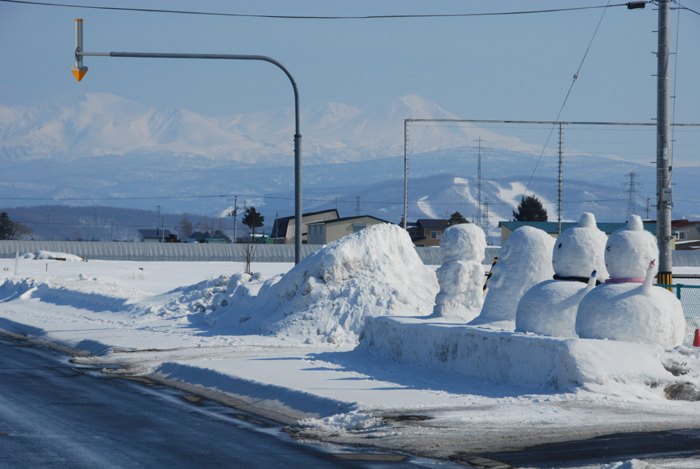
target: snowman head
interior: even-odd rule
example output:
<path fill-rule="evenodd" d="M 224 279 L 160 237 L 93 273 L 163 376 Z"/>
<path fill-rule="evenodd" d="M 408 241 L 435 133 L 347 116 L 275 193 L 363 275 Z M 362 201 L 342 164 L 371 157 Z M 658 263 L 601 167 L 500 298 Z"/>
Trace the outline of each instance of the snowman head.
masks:
<path fill-rule="evenodd" d="M 659 254 L 656 238 L 649 232 L 644 230 L 641 218 L 636 215 L 631 215 L 626 227 L 617 230 L 608 239 L 605 250 L 605 262 L 611 278 L 645 278 L 651 262 L 654 261 L 654 274 L 658 272 L 657 262 Z"/>
<path fill-rule="evenodd" d="M 442 234 L 440 242 L 444 262 L 456 260 L 482 262 L 485 256 L 485 250 L 487 245 L 485 235 L 482 229 L 476 225 L 471 223 L 465 223 L 452 226 L 446 229 Z"/>
<path fill-rule="evenodd" d="M 597 270 L 597 277 L 604 280 L 608 276 L 605 268 L 604 257 L 605 245 L 607 238 L 605 234 L 597 228 L 594 215 L 590 213 L 583 213 L 578 225 L 565 230 L 557 239 L 553 249 L 552 264 L 555 274 L 559 277 L 590 277 L 593 270 Z"/>

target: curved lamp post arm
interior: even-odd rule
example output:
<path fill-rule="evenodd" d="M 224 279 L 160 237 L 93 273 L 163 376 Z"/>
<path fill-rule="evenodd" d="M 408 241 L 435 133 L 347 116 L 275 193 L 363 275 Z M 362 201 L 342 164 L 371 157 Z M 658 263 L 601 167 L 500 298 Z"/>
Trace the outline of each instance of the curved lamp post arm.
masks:
<path fill-rule="evenodd" d="M 256 55 L 207 54 L 167 53 L 110 52 L 109 53 L 87 52 L 82 52 L 82 21 L 80 21 L 80 31 L 79 36 L 76 28 L 76 68 L 82 65 L 82 57 L 87 56 L 121 57 L 136 58 L 159 58 L 237 60 L 248 60 L 263 61 L 273 64 L 283 71 L 289 79 L 293 87 L 295 102 L 295 126 L 294 145 L 295 167 L 295 265 L 301 261 L 302 228 L 302 206 L 301 147 L 300 116 L 299 95 L 296 83 L 290 72 L 278 61 L 269 57 Z M 83 67 L 84 71 L 80 77 L 87 71 L 87 67 Z"/>

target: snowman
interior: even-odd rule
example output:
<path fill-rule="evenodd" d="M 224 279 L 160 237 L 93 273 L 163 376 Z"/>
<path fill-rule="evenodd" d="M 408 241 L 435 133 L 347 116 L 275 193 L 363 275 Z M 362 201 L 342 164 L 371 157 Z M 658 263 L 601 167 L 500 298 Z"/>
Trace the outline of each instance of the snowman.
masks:
<path fill-rule="evenodd" d="M 552 251 L 556 240 L 542 230 L 527 226 L 523 226 L 514 231 L 503 244 L 499 254 L 498 261 L 492 268 L 492 276 L 488 284 L 488 290 L 481 313 L 470 325 L 479 325 L 501 321 L 514 321 L 518 304 L 525 292 L 535 285 L 547 279 L 551 279 L 554 273 L 552 266 Z"/>
<path fill-rule="evenodd" d="M 483 230 L 474 224 L 467 223 L 451 226 L 442 233 L 440 247 L 443 257 L 443 264 L 436 272 L 440 288 L 435 300 L 434 313 L 429 317 L 433 318 L 440 317 L 465 322 L 472 320 L 478 315 L 483 304 L 483 289 L 484 269 L 482 263 L 485 256 L 486 240 Z"/>
<path fill-rule="evenodd" d="M 553 248 L 552 263 L 555 274 L 552 279 L 540 283 L 534 286 L 525 293 L 518 304 L 516 315 L 516 331 L 563 337 L 576 337 L 576 317 L 579 303 L 588 292 L 598 283 L 608 277 L 604 262 L 605 244 L 608 236 L 597 228 L 594 214 L 584 213 L 577 225 L 566 230 L 558 237 Z"/>
<path fill-rule="evenodd" d="M 656 264 L 659 253 L 655 237 L 644 229 L 640 216 L 632 215 L 626 227 L 616 231 L 610 237 L 605 248 L 605 262 L 611 277 L 605 284 L 595 288 L 583 298 L 580 305 L 576 322 L 576 331 L 581 338 L 606 339 L 657 344 L 665 346 L 676 346 L 682 344 L 685 331 L 685 319 L 680 301 L 669 290 L 652 285 L 658 269 Z"/>

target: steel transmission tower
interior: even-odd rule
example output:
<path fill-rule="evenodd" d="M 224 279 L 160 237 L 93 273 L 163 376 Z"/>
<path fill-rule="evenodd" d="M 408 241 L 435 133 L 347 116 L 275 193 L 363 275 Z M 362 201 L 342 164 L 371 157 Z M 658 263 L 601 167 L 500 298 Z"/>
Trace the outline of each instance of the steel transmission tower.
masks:
<path fill-rule="evenodd" d="M 626 176 L 629 182 L 624 184 L 625 186 L 629 185 L 629 189 L 624 192 L 628 194 L 628 205 L 627 209 L 626 220 L 629 220 L 631 215 L 636 214 L 636 205 L 637 195 L 639 191 L 635 188 L 638 186 L 641 187 L 642 185 L 636 181 L 639 176 L 633 171 Z"/>

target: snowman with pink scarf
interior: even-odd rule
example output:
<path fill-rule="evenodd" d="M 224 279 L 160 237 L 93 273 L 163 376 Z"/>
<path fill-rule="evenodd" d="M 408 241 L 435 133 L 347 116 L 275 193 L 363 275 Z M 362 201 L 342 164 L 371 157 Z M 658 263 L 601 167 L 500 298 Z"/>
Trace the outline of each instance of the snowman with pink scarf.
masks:
<path fill-rule="evenodd" d="M 681 304 L 674 294 L 664 288 L 652 285 L 658 269 L 657 265 L 659 253 L 655 237 L 644 229 L 641 217 L 632 214 L 626 227 L 614 232 L 607 241 L 605 253 L 605 263 L 610 277 L 605 283 L 594 288 L 584 296 L 579 305 L 576 320 L 576 332 L 580 338 L 615 340 L 656 344 L 664 346 L 676 346 L 682 344 L 686 323 Z"/>

